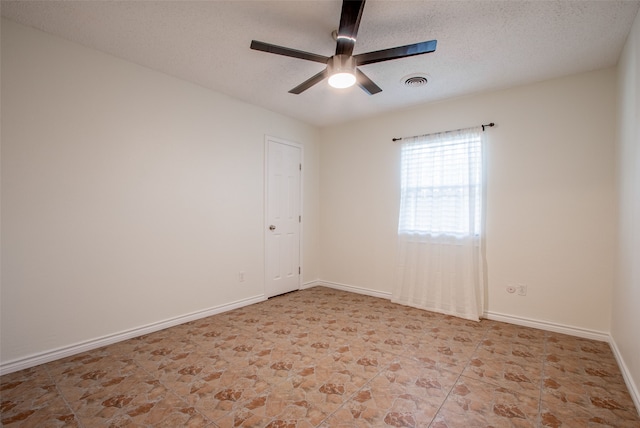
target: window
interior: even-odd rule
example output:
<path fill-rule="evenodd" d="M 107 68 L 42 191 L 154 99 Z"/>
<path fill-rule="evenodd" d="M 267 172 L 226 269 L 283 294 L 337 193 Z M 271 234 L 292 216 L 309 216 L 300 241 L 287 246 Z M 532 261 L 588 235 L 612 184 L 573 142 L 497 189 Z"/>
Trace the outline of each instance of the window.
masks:
<path fill-rule="evenodd" d="M 398 231 L 401 235 L 414 233 L 436 235 L 473 236 L 480 234 L 482 205 L 482 132 L 478 129 L 474 128 L 411 138 L 403 142 L 401 150 L 401 202 Z"/>

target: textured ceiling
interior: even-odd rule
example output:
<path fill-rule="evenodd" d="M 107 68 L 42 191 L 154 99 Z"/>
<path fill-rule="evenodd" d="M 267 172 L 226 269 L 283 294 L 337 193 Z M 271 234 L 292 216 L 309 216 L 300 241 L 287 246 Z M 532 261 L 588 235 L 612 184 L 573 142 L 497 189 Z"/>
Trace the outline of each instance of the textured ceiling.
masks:
<path fill-rule="evenodd" d="M 330 33 L 338 26 L 341 8 L 340 0 L 308 1 L 2 1 L 1 10 L 4 17 L 156 70 L 181 78 L 250 103 L 320 126 L 328 125 L 433 101 L 615 66 L 640 5 L 638 1 L 370 1 L 365 6 L 354 54 L 434 39 L 439 40 L 436 53 L 363 66 L 362 70 L 384 91 L 370 97 L 357 87 L 344 90 L 331 89 L 324 81 L 299 95 L 288 94 L 289 90 L 324 68 L 322 64 L 250 50 L 249 45 L 253 39 L 328 56 L 334 55 L 335 44 Z M 428 76 L 429 82 L 425 87 L 412 88 L 402 85 L 403 77 L 417 73 Z"/>

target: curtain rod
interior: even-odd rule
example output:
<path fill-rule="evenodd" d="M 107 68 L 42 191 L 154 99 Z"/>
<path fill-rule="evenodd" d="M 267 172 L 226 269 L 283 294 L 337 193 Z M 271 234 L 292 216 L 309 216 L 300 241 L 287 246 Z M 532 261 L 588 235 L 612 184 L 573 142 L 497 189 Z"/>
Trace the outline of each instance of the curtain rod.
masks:
<path fill-rule="evenodd" d="M 482 124 L 481 126 L 484 133 L 486 127 L 491 127 L 495 126 L 495 123 L 492 122 L 488 124 Z M 400 137 L 398 138 L 393 138 L 392 141 L 394 142 L 399 141 L 403 139 L 403 137 Z M 454 131 L 459 131 L 463 129 L 471 129 L 469 128 L 462 128 Z M 412 137 L 404 137 L 405 138 L 413 138 L 418 136 L 414 136 Z M 444 131 L 447 132 L 454 132 L 452 131 Z M 433 135 L 431 134 L 423 134 L 426 135 Z M 424 135 L 419 135 L 422 136 Z"/>

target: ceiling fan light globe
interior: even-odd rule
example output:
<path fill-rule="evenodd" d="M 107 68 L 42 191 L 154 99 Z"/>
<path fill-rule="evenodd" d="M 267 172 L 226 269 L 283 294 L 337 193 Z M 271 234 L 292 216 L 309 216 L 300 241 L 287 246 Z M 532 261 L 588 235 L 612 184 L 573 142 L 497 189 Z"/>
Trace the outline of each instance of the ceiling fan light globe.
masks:
<path fill-rule="evenodd" d="M 356 82 L 356 77 L 353 73 L 345 72 L 341 72 L 333 74 L 329 77 L 328 81 L 329 85 L 335 88 L 341 89 L 346 88 L 353 86 Z"/>

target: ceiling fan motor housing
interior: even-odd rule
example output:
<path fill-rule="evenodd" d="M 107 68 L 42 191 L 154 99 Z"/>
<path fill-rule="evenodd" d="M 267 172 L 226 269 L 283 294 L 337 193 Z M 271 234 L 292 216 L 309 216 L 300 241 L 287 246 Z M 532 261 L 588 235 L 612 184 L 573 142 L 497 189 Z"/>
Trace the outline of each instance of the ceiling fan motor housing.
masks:
<path fill-rule="evenodd" d="M 327 64 L 328 66 L 329 75 L 340 73 L 346 73 L 355 74 L 356 66 L 356 62 L 353 56 L 345 55 L 333 55 L 329 60 Z"/>
<path fill-rule="evenodd" d="M 327 65 L 327 71 L 329 78 L 329 85 L 335 88 L 341 89 L 353 86 L 356 82 L 356 61 L 352 56 L 344 54 L 337 54 L 328 59 Z"/>

